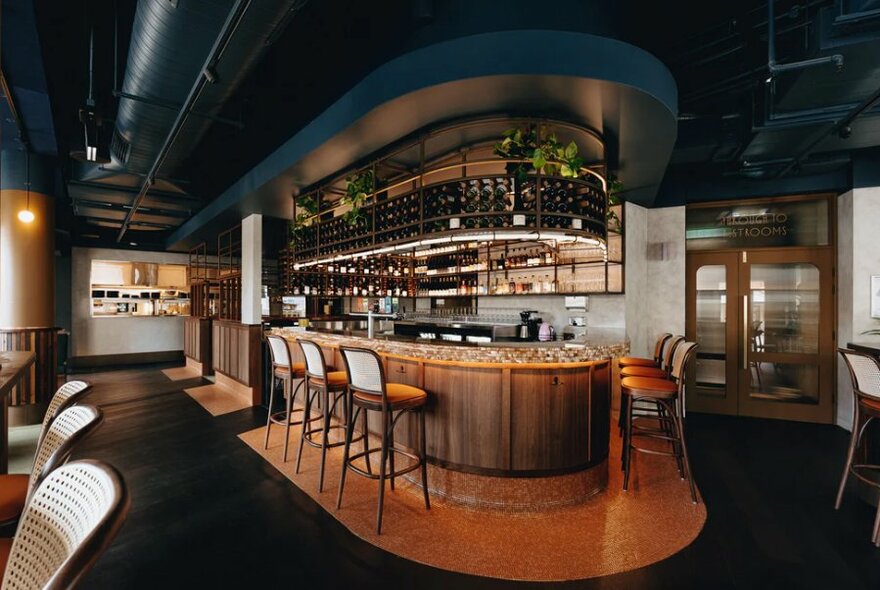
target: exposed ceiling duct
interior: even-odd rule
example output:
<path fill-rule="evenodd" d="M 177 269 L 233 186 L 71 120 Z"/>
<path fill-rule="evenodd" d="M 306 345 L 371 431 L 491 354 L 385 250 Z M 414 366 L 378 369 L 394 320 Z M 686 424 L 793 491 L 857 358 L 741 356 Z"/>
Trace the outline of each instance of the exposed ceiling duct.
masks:
<path fill-rule="evenodd" d="M 132 172 L 143 173 L 148 171 L 177 115 L 178 107 L 183 104 L 197 76 L 204 74 L 210 83 L 204 88 L 193 108 L 195 114 L 187 123 L 187 132 L 179 137 L 164 162 L 164 172 L 171 175 L 199 141 L 225 103 L 249 72 L 276 34 L 305 2 L 301 0 L 263 0 L 251 3 L 235 33 L 229 40 L 218 63 L 202 72 L 204 61 L 234 3 L 203 0 L 172 1 L 168 0 L 141 0 L 137 6 L 112 143 L 114 162 Z"/>
<path fill-rule="evenodd" d="M 121 87 L 113 91 L 119 102 L 110 148 L 112 163 L 101 166 L 78 163 L 74 168 L 73 180 L 108 185 L 114 189 L 135 188 L 141 185 L 162 152 L 161 167 L 163 180 L 149 187 L 170 192 L 179 192 L 185 198 L 186 184 L 167 180 L 179 170 L 184 177 L 183 164 L 212 124 L 241 126 L 243 122 L 222 117 L 220 113 L 224 105 L 256 64 L 265 50 L 284 29 L 293 15 L 305 4 L 307 0 L 263 0 L 249 2 L 231 34 L 225 37 L 221 50 L 214 51 L 218 36 L 236 2 L 209 0 L 140 0 L 136 7 L 125 71 Z M 109 225 L 148 229 L 173 228 L 181 222 L 180 216 L 175 216 L 149 226 L 138 224 L 135 213 L 138 194 L 136 190 L 129 205 L 131 212 Z M 202 76 L 206 82 L 192 103 L 185 105 L 195 82 Z M 186 105 L 186 112 L 179 129 L 169 146 L 163 146 Z M 103 191 L 98 191 L 93 195 L 78 195 L 96 201 L 101 201 Z M 213 53 L 216 58 L 205 67 L 208 54 Z"/>

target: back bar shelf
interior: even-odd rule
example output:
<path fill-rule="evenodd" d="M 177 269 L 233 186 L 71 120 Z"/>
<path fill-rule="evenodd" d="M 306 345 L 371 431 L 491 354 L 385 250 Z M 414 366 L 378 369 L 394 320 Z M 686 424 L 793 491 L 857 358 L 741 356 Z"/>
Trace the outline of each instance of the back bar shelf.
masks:
<path fill-rule="evenodd" d="M 623 207 L 609 201 L 604 141 L 593 130 L 566 122 L 529 118 L 497 117 L 456 123 L 430 130 L 396 146 L 362 166 L 345 171 L 294 197 L 294 220 L 290 227 L 290 243 L 280 256 L 283 288 L 287 294 L 334 296 L 363 296 L 372 295 L 429 296 L 428 291 L 483 296 L 539 294 L 619 293 L 623 291 Z M 576 143 L 586 163 L 573 175 L 562 176 L 560 165 L 535 170 L 533 160 L 498 156 L 495 146 L 507 128 L 534 130 L 538 140 L 551 133 L 565 144 Z M 459 284 L 442 283 L 442 273 L 422 271 L 422 258 L 466 251 L 471 268 L 464 270 L 456 263 L 446 274 Z M 541 263 L 515 268 L 497 265 L 511 248 L 530 247 L 549 252 Z M 386 272 L 384 262 L 365 272 L 358 261 L 392 256 L 403 263 Z M 535 280 L 509 280 L 533 269 L 543 274 Z M 582 256 L 567 258 L 565 252 L 580 248 Z M 449 284 L 444 288 L 428 288 L 429 284 Z"/>

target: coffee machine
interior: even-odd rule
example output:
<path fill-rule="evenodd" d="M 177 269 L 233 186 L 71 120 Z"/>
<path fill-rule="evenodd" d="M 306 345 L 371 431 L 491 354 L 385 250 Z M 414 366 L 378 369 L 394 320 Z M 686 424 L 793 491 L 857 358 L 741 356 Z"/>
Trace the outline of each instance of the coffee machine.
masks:
<path fill-rule="evenodd" d="M 538 341 L 540 325 L 542 322 L 542 318 L 535 318 L 531 317 L 531 314 L 537 314 L 538 310 L 532 310 L 528 311 L 520 311 L 521 323 L 518 333 L 520 340 Z"/>

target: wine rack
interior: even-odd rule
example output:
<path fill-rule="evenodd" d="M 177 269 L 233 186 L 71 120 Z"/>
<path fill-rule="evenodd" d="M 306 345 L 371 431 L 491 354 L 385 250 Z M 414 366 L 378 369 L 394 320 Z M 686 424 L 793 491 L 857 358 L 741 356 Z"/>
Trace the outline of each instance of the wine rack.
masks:
<path fill-rule="evenodd" d="M 450 124 L 388 148 L 383 156 L 361 168 L 344 172 L 304 192 L 319 213 L 292 228 L 282 267 L 284 291 L 335 297 L 389 292 L 386 280 L 391 280 L 390 292 L 409 296 L 542 294 L 552 293 L 623 292 L 623 228 L 616 223 L 623 218 L 622 205 L 611 206 L 605 189 L 604 142 L 594 131 L 570 123 L 529 118 L 501 118 Z M 527 161 L 499 157 L 492 147 L 500 134 L 474 141 L 462 129 L 494 123 L 502 129 L 515 125 L 550 126 L 576 138 L 581 146 L 591 144 L 602 147 L 589 166 L 579 169 L 577 178 L 558 175 L 562 167 L 546 166 L 536 172 Z M 518 241 L 530 241 L 544 249 L 544 241 L 554 247 L 572 240 L 588 248 L 604 247 L 584 259 L 569 263 L 557 251 L 549 261 L 545 251 L 540 265 L 517 262 L 519 255 L 498 256 L 499 248 L 515 251 Z M 340 273 L 339 267 L 360 256 L 371 257 L 389 252 L 410 257 L 409 276 L 395 276 L 382 270 Z M 477 253 L 458 251 L 453 262 L 413 259 L 417 243 L 466 245 L 472 235 Z M 352 187 L 363 187 L 362 179 L 370 177 L 374 193 L 362 193 L 352 202 Z M 455 134 L 438 141 L 439 148 L 427 154 L 425 144 L 449 131 Z M 468 137 L 467 145 L 454 147 L 462 137 Z M 523 272 L 522 267 L 535 268 L 534 276 Z M 431 265 L 445 265 L 445 271 Z"/>

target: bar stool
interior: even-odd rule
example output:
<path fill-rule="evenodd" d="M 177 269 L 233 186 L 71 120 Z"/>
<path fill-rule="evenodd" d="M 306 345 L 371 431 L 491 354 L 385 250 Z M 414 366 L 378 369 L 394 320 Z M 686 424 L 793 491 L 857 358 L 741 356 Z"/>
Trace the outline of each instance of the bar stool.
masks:
<path fill-rule="evenodd" d="M 305 377 L 305 363 L 292 361 L 293 357 L 289 342 L 283 337 L 276 335 L 266 335 L 272 364 L 272 382 L 268 407 L 269 411 L 267 419 L 264 449 L 268 448 L 271 424 L 285 424 L 285 439 L 283 455 L 283 461 L 287 462 L 290 426 L 300 424 L 303 420 L 293 421 L 293 415 L 297 412 L 303 412 L 303 409 L 294 409 L 293 405 L 297 395 L 303 385 Z M 280 381 L 282 385 L 283 394 L 286 400 L 285 410 L 273 413 L 276 385 Z M 295 389 L 292 388 L 293 380 L 300 380 Z"/>
<path fill-rule="evenodd" d="M 621 368 L 620 373 L 621 378 L 638 376 L 664 379 L 669 377 L 676 348 L 686 339 L 682 336 L 674 336 L 669 334 L 667 339 L 665 333 L 662 337 L 662 343 L 658 341 L 660 345 L 659 362 L 654 366 L 632 364 Z M 618 422 L 620 435 L 623 434 L 625 423 L 626 405 L 630 402 L 621 389 L 621 405 Z M 652 403 L 649 407 L 637 408 L 641 411 L 662 414 L 662 407 Z"/>
<path fill-rule="evenodd" d="M 323 492 L 323 486 L 327 449 L 344 445 L 345 439 L 330 443 L 329 434 L 331 429 L 340 429 L 344 431 L 348 422 L 347 405 L 343 400 L 343 422 L 334 426 L 331 422 L 331 416 L 339 401 L 344 399 L 348 386 L 348 379 L 345 371 L 329 371 L 321 347 L 310 340 L 296 339 L 305 360 L 305 382 L 306 392 L 303 425 L 296 461 L 295 473 L 299 473 L 304 443 L 322 450 L 318 492 Z M 321 417 L 312 417 L 311 412 L 313 403 L 318 396 L 320 406 L 323 412 Z M 321 425 L 317 428 L 310 428 L 311 422 L 320 421 Z M 321 433 L 320 439 L 315 441 L 315 435 Z"/>
<path fill-rule="evenodd" d="M 429 398 L 424 390 L 405 384 L 387 382 L 382 362 L 377 354 L 371 350 L 360 348 L 341 348 L 349 378 L 348 413 L 355 412 L 348 425 L 337 503 L 337 509 L 341 508 L 346 472 L 349 470 L 379 482 L 377 522 L 376 534 L 381 534 L 385 481 L 389 477 L 393 491 L 395 478 L 420 468 L 425 508 L 430 509 L 427 476 L 425 415 L 424 409 Z M 367 411 L 382 412 L 381 448 L 369 450 L 365 441 L 364 452 L 349 455 L 357 416 L 363 411 L 364 437 L 367 433 Z M 419 455 L 395 448 L 393 433 L 398 420 L 408 412 L 416 412 L 419 417 Z M 374 452 L 381 452 L 379 473 L 375 475 L 370 467 L 369 455 Z M 415 462 L 399 470 L 395 470 L 394 461 L 395 453 Z M 362 457 L 366 460 L 367 470 L 360 469 L 353 462 Z"/>
<path fill-rule="evenodd" d="M 698 503 L 695 484 L 689 463 L 683 427 L 684 396 L 688 365 L 698 345 L 692 342 L 686 342 L 678 346 L 673 360 L 670 379 L 662 379 L 635 376 L 622 378 L 621 389 L 631 400 L 627 407 L 623 448 L 624 478 L 623 490 L 627 490 L 631 471 L 633 450 L 650 454 L 675 456 L 681 478 L 687 478 L 693 503 Z M 661 421 L 661 428 L 655 429 L 635 425 L 633 419 L 633 405 L 639 401 L 648 401 L 656 404 L 663 409 L 658 417 Z M 666 440 L 672 444 L 672 452 L 633 445 L 633 436 Z M 669 421 L 671 428 L 668 428 L 662 423 L 664 419 Z"/>
<path fill-rule="evenodd" d="M 621 368 L 631 366 L 636 366 L 659 367 L 663 359 L 663 350 L 664 344 L 674 335 L 670 333 L 665 333 L 660 335 L 656 341 L 653 358 L 633 357 L 622 357 L 618 359 L 618 364 Z"/>
<path fill-rule="evenodd" d="M 872 420 L 880 417 L 880 362 L 870 355 L 840 347 L 839 351 L 849 369 L 854 397 L 852 432 L 843 474 L 840 482 L 835 504 L 835 510 L 840 508 L 845 487 L 850 474 L 872 487 L 880 488 L 879 484 L 863 472 L 880 470 L 880 465 L 862 464 L 854 464 L 855 452 L 861 448 L 862 438 L 867 427 Z M 878 506 L 872 532 L 872 542 L 880 548 L 880 506 Z"/>

